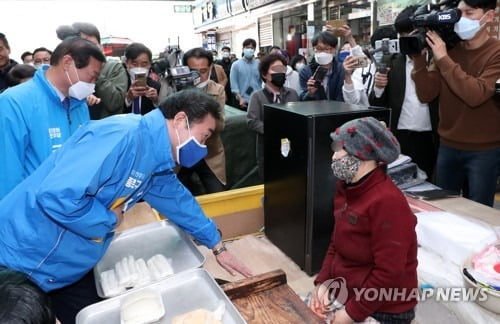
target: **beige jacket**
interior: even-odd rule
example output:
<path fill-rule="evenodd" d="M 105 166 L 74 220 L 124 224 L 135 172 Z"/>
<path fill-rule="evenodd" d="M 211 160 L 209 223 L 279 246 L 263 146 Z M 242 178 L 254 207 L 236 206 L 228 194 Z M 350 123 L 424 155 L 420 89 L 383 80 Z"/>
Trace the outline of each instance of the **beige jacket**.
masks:
<path fill-rule="evenodd" d="M 223 144 L 220 135 L 224 128 L 225 124 L 225 102 L 226 98 L 224 86 L 221 85 L 211 80 L 209 80 L 205 91 L 213 97 L 219 104 L 221 116 L 221 120 L 217 121 L 215 133 L 208 139 L 206 143 L 208 151 L 205 161 L 220 182 L 226 185 L 226 179 L 225 156 Z"/>
<path fill-rule="evenodd" d="M 218 84 L 223 85 L 221 86 L 225 87 L 228 81 L 228 79 L 223 67 L 221 65 L 215 64 L 213 66 L 215 69 L 216 75 L 218 80 Z"/>

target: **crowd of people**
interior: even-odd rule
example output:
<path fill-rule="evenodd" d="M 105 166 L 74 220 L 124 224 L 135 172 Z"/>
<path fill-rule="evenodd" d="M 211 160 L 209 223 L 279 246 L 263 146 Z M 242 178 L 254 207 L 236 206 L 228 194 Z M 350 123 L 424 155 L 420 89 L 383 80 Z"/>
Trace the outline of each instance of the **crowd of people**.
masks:
<path fill-rule="evenodd" d="M 462 15 L 454 30 L 462 41 L 450 49 L 435 31 L 426 31 L 427 49 L 414 55 L 396 54 L 385 55 L 383 66 L 357 44 L 348 25 L 336 28 L 328 26 L 312 39 L 314 57 L 293 56 L 277 46 L 256 57 L 257 42 L 249 37 L 242 44 L 242 58 L 232 57 L 230 47 L 223 47 L 220 54 L 200 47 L 188 50 L 182 57 L 182 64 L 192 72 L 180 89 L 163 73 L 155 73 L 152 51 L 142 43 L 131 43 L 125 50 L 123 62 L 107 61 L 101 49 L 99 30 L 89 22 L 58 27 L 56 35 L 62 42 L 52 51 L 43 47 L 22 54 L 22 65 L 10 58 L 10 45 L 5 34 L 0 34 L 0 175 L 3 180 L 0 184 L 0 275 L 28 287 L 36 298 L 55 311 L 55 316 L 44 307 L 40 308 L 51 321 L 56 317 L 63 323 L 73 323 L 76 313 L 85 306 L 98 301 L 91 269 L 103 255 L 124 212 L 138 201 L 144 200 L 213 251 L 219 264 L 229 272 L 251 276 L 250 270 L 225 248 L 214 222 L 205 216 L 193 197 L 192 175 L 198 175 L 207 194 L 227 189 L 225 151 L 220 135 L 225 126 L 224 107 L 229 105 L 246 111 L 249 130 L 256 132 L 259 175 L 264 180 L 263 158 L 264 104 L 300 101 L 333 100 L 364 106 L 372 105 L 391 108 L 392 118 L 387 128 L 371 118 L 351 121 L 331 134 L 335 147 L 332 163 L 333 174 L 339 179 L 335 206 L 346 206 L 334 213 L 338 235 L 333 237 L 316 285 L 342 275 L 353 286 L 413 288 L 416 284 L 416 257 L 415 218 L 401 193 L 386 175 L 387 165 L 403 153 L 411 157 L 440 188 L 461 192 L 465 197 L 489 206 L 493 205 L 500 164 L 500 111 L 494 85 L 500 77 L 500 41 L 490 38 L 484 26 L 494 19 L 496 0 L 462 0 L 459 5 Z M 333 323 L 353 323 L 371 316 L 382 322 L 409 323 L 414 317 L 415 299 L 402 303 L 384 304 L 354 300 L 351 290 L 345 308 L 336 314 Z M 411 18 L 417 7 L 408 7 L 399 14 L 393 27 L 380 27 L 371 37 L 372 48 L 376 41 L 410 34 L 413 30 Z M 322 301 L 315 297 L 310 308 L 323 318 L 328 311 Z M 360 253 L 349 249 L 343 244 L 354 235 L 364 251 Z M 351 225 L 359 221 L 365 234 L 354 233 Z M 13 288 L 6 284 L 0 287 L 0 292 Z M 342 35 L 344 42 L 340 47 L 337 35 Z"/>

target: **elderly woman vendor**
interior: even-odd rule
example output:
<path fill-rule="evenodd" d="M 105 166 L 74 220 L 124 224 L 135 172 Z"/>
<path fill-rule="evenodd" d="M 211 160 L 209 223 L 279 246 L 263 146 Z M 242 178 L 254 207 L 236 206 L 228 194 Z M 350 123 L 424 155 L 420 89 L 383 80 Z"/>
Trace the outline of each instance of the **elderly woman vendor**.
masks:
<path fill-rule="evenodd" d="M 315 281 L 317 289 L 311 300 L 311 309 L 322 318 L 332 317 L 331 323 L 346 323 L 361 322 L 370 317 L 382 323 L 410 323 L 415 317 L 414 309 L 417 303 L 417 243 L 415 230 L 416 220 L 404 196 L 386 173 L 387 165 L 396 159 L 400 152 L 399 144 L 393 135 L 382 123 L 371 117 L 349 121 L 332 133 L 334 153 L 332 159 L 332 171 L 339 180 L 334 201 L 334 210 L 335 225 L 330 244 L 321 269 Z M 317 293 L 332 288 L 337 288 L 334 295 Z M 332 316 L 332 297 L 336 299 L 336 311 Z"/>

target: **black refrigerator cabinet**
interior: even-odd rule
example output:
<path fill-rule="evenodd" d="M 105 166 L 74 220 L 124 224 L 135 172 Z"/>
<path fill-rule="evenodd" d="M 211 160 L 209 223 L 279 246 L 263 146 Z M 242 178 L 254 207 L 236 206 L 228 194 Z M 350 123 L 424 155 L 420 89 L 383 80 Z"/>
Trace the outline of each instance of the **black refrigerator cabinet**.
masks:
<path fill-rule="evenodd" d="M 329 134 L 342 124 L 353 119 L 368 116 L 372 116 L 389 124 L 391 110 L 384 108 L 361 107 L 334 101 L 310 101 L 284 104 L 266 105 L 264 109 L 265 132 L 264 137 L 264 169 L 265 197 L 264 201 L 265 221 L 265 232 L 268 238 L 296 263 L 310 275 L 318 272 L 328 246 L 333 228 L 333 198 L 335 190 L 335 179 L 330 168 L 332 153 Z"/>

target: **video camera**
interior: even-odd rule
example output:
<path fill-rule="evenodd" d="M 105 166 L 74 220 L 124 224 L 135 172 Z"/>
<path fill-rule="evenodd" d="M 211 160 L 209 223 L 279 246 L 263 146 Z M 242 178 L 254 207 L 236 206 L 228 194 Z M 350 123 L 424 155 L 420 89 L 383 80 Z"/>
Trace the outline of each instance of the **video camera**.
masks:
<path fill-rule="evenodd" d="M 401 53 L 408 55 L 420 54 L 427 45 L 426 40 L 426 31 L 429 29 L 437 32 L 446 44 L 449 49 L 456 45 L 460 40 L 458 36 L 454 31 L 454 26 L 459 20 L 461 16 L 461 12 L 457 7 L 459 0 L 448 0 L 437 4 L 429 4 L 419 7 L 415 12 L 410 19 L 417 32 L 411 35 L 399 37 L 399 42 Z"/>
<path fill-rule="evenodd" d="M 164 57 L 153 62 L 151 66 L 151 71 L 155 73 L 159 76 L 162 77 L 166 77 L 167 71 L 170 67 L 170 64 Z"/>
<path fill-rule="evenodd" d="M 180 91 L 184 89 L 195 87 L 200 83 L 200 75 L 196 70 L 191 70 L 186 66 L 176 66 L 169 69 L 169 78 L 171 79 L 172 85 L 176 91 Z"/>

